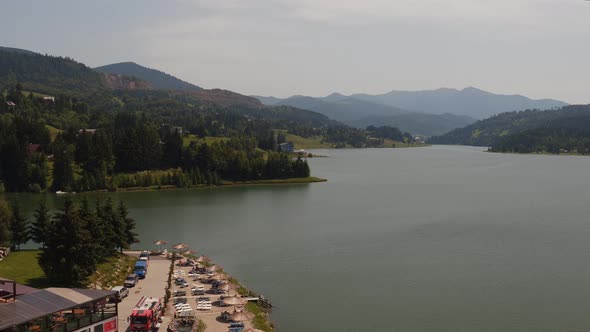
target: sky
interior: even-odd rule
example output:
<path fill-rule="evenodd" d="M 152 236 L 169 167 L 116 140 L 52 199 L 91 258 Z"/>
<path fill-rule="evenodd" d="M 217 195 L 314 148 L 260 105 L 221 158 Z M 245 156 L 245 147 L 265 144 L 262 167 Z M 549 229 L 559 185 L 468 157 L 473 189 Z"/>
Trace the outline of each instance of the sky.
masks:
<path fill-rule="evenodd" d="M 27 49 L 47 54 L 71 57 L 92 67 L 118 62 L 129 61 L 161 70 L 205 88 L 224 88 L 244 94 L 285 97 L 296 94 L 322 96 L 333 92 L 378 94 L 394 90 L 413 90 L 474 87 L 497 93 L 521 94 L 534 98 L 555 98 L 571 103 L 590 103 L 590 1 L 576 0 L 168 0 L 106 0 L 96 1 L 74 0 L 19 0 L 3 2 L 0 14 L 0 45 Z"/>

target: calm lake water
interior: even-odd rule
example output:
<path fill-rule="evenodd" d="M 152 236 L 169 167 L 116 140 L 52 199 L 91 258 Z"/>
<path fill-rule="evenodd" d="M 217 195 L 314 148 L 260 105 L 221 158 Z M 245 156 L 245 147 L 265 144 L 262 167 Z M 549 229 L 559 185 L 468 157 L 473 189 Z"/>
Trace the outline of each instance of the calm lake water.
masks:
<path fill-rule="evenodd" d="M 403 149 L 323 150 L 316 152 L 330 157 L 310 160 L 313 175 L 328 178 L 328 183 L 287 186 L 271 186 L 110 194 L 126 201 L 137 221 L 142 242 L 147 246 L 156 239 L 188 243 L 194 249 L 211 257 L 250 288 L 267 296 L 276 306 L 272 317 L 280 331 L 585 331 L 590 329 L 590 163 L 589 157 L 484 154 L 481 148 L 437 146 L 429 148 Z M 40 196 L 19 195 L 23 201 L 36 202 Z"/>

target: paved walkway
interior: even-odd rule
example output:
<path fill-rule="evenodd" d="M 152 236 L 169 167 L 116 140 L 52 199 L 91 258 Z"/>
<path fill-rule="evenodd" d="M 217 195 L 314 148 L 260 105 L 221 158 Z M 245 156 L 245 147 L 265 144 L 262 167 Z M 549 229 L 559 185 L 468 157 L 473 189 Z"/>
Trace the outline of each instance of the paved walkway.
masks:
<path fill-rule="evenodd" d="M 129 290 L 129 296 L 119 303 L 118 308 L 118 332 L 125 332 L 128 327 L 127 319 L 131 314 L 135 305 L 140 299 L 142 296 L 151 297 L 158 297 L 163 299 L 165 295 L 165 289 L 167 282 L 170 265 L 170 260 L 157 256 L 151 256 L 149 261 L 148 272 L 145 279 L 141 279 L 137 285 Z M 165 331 L 169 323 L 169 317 L 164 317 L 164 320 L 159 331 Z M 139 257 L 139 252 L 125 252 L 129 255 Z"/>
<path fill-rule="evenodd" d="M 223 307 L 219 305 L 220 297 L 222 295 L 211 294 L 212 284 L 202 282 L 199 280 L 195 280 L 191 278 L 186 278 L 191 285 L 187 288 L 181 288 L 173 283 L 172 286 L 171 293 L 175 290 L 186 290 L 188 296 L 184 296 L 196 315 L 196 317 L 206 323 L 206 332 L 227 332 L 230 324 L 219 319 L 220 316 L 223 311 L 233 312 L 233 306 Z M 211 310 L 205 311 L 196 311 L 196 299 L 202 296 L 190 296 L 192 284 L 204 286 L 206 294 L 203 296 L 210 298 L 213 304 Z M 183 267 L 176 265 L 174 267 L 174 271 L 184 271 L 186 276 L 191 269 L 191 267 Z M 172 315 L 175 311 L 173 305 L 174 300 L 172 299 L 166 312 Z M 252 326 L 250 322 L 245 322 L 246 328 L 251 328 Z M 236 291 L 231 291 L 231 295 L 235 295 Z M 249 313 L 248 316 L 253 317 Z"/>

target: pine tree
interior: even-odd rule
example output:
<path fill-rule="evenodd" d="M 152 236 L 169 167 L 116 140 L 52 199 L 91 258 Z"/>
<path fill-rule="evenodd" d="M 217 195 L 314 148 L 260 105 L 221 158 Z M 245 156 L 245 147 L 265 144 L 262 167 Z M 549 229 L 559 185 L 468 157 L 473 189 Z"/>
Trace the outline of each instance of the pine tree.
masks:
<path fill-rule="evenodd" d="M 65 286 L 77 286 L 82 285 L 86 278 L 93 273 L 97 263 L 96 257 L 93 256 L 92 247 L 92 238 L 90 232 L 86 229 L 79 210 L 70 197 L 66 197 L 63 209 L 54 215 L 48 228 L 46 243 L 39 258 L 39 263 L 50 281 L 54 284 Z"/>
<path fill-rule="evenodd" d="M 12 207 L 11 229 L 13 246 L 20 250 L 20 245 L 26 243 L 30 238 L 28 230 L 28 222 L 27 218 L 22 215 L 19 204 L 15 201 Z"/>
<path fill-rule="evenodd" d="M 109 235 L 111 236 L 110 241 L 113 246 L 112 249 L 117 248 L 121 249 L 125 247 L 126 243 L 126 236 L 125 232 L 126 228 L 124 222 L 120 217 L 113 205 L 111 198 L 107 198 L 105 204 L 101 210 L 101 216 L 110 229 Z"/>
<path fill-rule="evenodd" d="M 4 199 L 0 198 L 0 246 L 10 246 L 12 243 L 11 224 L 12 212 L 10 207 L 8 203 Z"/>
<path fill-rule="evenodd" d="M 139 243 L 139 239 L 137 239 L 137 235 L 134 231 L 136 227 L 136 223 L 134 219 L 129 217 L 129 212 L 126 206 L 123 201 L 119 201 L 118 212 L 119 216 L 124 223 L 125 227 L 125 236 L 124 247 L 125 248 L 121 247 L 121 252 L 123 248 L 128 249 L 135 243 Z"/>
<path fill-rule="evenodd" d="M 30 224 L 29 231 L 32 240 L 44 247 L 46 240 L 46 236 L 48 229 L 50 220 L 49 210 L 46 203 L 43 199 L 39 205 L 35 212 L 34 217 L 35 217 L 34 221 Z"/>
<path fill-rule="evenodd" d="M 52 190 L 57 191 L 57 190 L 70 191 L 74 188 L 74 172 L 73 168 L 74 156 L 73 157 L 74 147 L 71 145 L 62 144 L 58 144 L 54 156 L 53 181 Z"/>
<path fill-rule="evenodd" d="M 307 160 L 304 160 L 303 165 L 303 177 L 310 177 L 310 168 L 308 163 Z"/>

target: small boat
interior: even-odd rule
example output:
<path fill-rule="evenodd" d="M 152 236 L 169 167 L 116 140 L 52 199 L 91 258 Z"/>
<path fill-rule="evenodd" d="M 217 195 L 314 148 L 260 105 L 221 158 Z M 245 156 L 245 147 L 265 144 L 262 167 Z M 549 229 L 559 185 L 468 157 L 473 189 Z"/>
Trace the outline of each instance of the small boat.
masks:
<path fill-rule="evenodd" d="M 55 194 L 59 195 L 63 195 L 68 194 L 68 192 L 60 191 L 56 191 Z"/>

